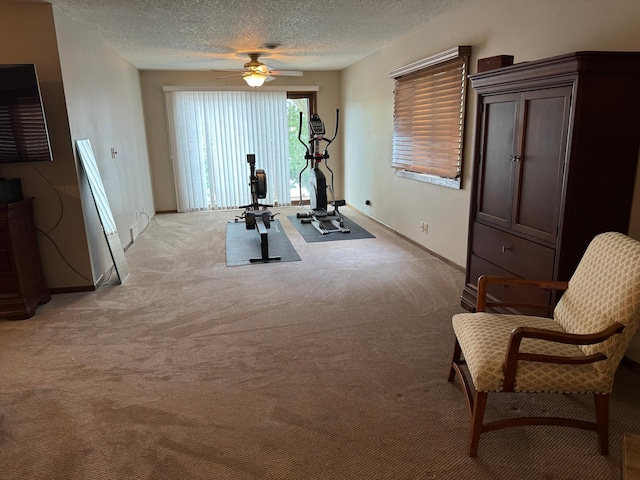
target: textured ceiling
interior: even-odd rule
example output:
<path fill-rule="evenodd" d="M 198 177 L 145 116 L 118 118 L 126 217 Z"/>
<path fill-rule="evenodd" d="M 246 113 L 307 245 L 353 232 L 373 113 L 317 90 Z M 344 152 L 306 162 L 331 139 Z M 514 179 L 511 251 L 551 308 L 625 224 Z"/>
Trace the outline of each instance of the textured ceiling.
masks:
<path fill-rule="evenodd" d="M 455 9 L 470 0 L 325 0 L 314 2 L 302 0 L 41 0 L 51 3 L 117 51 L 139 69 L 201 70 L 242 68 L 249 51 L 268 51 L 260 47 L 267 43 L 278 43 L 280 47 L 261 57 L 261 61 L 276 69 L 317 70 L 340 70 L 423 25 L 433 18 Z"/>

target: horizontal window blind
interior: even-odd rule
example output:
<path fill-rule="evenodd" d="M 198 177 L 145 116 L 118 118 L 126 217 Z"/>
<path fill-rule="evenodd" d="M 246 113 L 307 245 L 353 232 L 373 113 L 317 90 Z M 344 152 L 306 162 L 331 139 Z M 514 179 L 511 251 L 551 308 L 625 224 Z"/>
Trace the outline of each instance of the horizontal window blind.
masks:
<path fill-rule="evenodd" d="M 466 90 L 466 80 L 468 52 L 459 46 L 453 59 L 439 55 L 435 65 L 425 61 L 426 66 L 417 70 L 404 69 L 402 75 L 396 78 L 394 93 L 394 129 L 392 166 L 400 170 L 449 179 L 457 179 L 461 176 L 463 132 Z"/>
<path fill-rule="evenodd" d="M 31 161 L 50 160 L 50 149 L 47 134 L 43 131 L 44 115 L 38 96 L 32 97 L 25 96 L 11 102 L 0 99 L 0 139 L 0 157 L 5 161 Z"/>

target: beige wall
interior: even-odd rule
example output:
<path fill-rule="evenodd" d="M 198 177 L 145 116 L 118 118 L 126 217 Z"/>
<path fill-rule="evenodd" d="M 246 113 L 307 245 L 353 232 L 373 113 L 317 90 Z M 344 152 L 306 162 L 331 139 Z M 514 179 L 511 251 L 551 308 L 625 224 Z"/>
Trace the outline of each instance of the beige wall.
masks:
<path fill-rule="evenodd" d="M 34 197 L 34 215 L 36 227 L 48 235 L 38 234 L 40 248 L 46 281 L 49 288 L 63 288 L 76 286 L 91 285 L 91 273 L 84 225 L 65 100 L 51 5 L 42 3 L 0 3 L 0 63 L 34 63 L 38 74 L 49 131 L 54 161 L 29 164 L 0 165 L 0 176 L 21 178 L 24 196 Z"/>
<path fill-rule="evenodd" d="M 177 207 L 173 169 L 170 156 L 169 134 L 167 127 L 165 98 L 162 86 L 216 86 L 241 86 L 245 85 L 241 78 L 215 81 L 216 77 L 229 75 L 229 72 L 179 71 L 159 71 L 149 70 L 140 72 L 145 121 L 147 129 L 147 138 L 153 183 L 155 205 L 157 211 L 175 211 Z M 325 121 L 329 129 L 333 128 L 336 109 L 340 107 L 340 72 L 305 72 L 302 77 L 279 77 L 266 86 L 318 86 L 318 113 Z M 335 191 L 338 198 L 343 194 L 342 151 L 343 134 L 341 131 L 331 148 L 331 165 L 335 172 Z"/>
<path fill-rule="evenodd" d="M 393 82 L 387 77 L 390 70 L 458 45 L 470 45 L 473 49 L 470 73 L 475 72 L 476 59 L 503 54 L 514 55 L 517 63 L 582 50 L 640 50 L 640 2 L 633 0 L 578 0 L 568 1 L 546 0 L 477 0 L 466 4 L 454 12 L 435 20 L 391 45 L 342 71 L 342 98 L 345 119 L 343 133 L 345 140 L 345 189 L 347 201 L 378 220 L 460 266 L 465 264 L 466 258 L 473 135 L 475 124 L 475 99 L 472 91 L 467 107 L 463 181 L 463 189 L 455 190 L 396 177 L 390 165 L 391 151 L 393 103 Z M 636 189 L 636 198 L 630 226 L 630 235 L 640 239 L 640 189 Z M 419 227 L 422 220 L 429 224 L 428 234 L 422 233 Z M 636 342 L 634 357 L 640 358 L 640 342 Z M 364 205 L 368 198 L 373 203 L 369 208 Z"/>
<path fill-rule="evenodd" d="M 90 140 L 121 241 L 124 247 L 131 243 L 130 228 L 142 230 L 155 213 L 150 174 L 138 70 L 113 50 L 103 44 L 82 26 L 71 19 L 59 10 L 54 8 L 57 37 L 72 142 L 86 138 Z M 95 281 L 112 266 L 112 261 L 83 170 L 78 166 L 78 184 L 81 195 L 92 267 Z M 117 153 L 114 159 L 111 153 L 112 147 Z M 149 216 L 140 215 L 140 208 Z"/>

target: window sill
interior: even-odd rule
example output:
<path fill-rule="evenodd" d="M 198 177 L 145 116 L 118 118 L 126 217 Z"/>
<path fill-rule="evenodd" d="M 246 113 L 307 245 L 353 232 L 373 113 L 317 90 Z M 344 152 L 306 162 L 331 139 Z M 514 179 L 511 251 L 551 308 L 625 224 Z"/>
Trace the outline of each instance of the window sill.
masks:
<path fill-rule="evenodd" d="M 422 182 L 434 184 L 450 188 L 460 189 L 461 187 L 460 179 L 451 179 L 425 174 L 413 172 L 405 170 L 396 170 L 396 176 L 402 177 Z"/>

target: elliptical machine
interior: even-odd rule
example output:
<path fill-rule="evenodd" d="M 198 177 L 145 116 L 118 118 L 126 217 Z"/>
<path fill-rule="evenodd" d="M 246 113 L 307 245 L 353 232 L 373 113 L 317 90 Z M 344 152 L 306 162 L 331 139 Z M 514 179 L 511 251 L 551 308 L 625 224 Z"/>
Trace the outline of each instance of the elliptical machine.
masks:
<path fill-rule="evenodd" d="M 257 229 L 260 236 L 261 248 L 261 258 L 251 258 L 249 262 L 267 262 L 277 260 L 281 260 L 281 257 L 269 257 L 268 234 L 268 229 L 270 229 L 270 225 L 276 214 L 272 214 L 268 208 L 273 206 L 259 203 L 259 199 L 264 199 L 267 195 L 267 182 L 264 170 L 255 168 L 255 154 L 247 154 L 247 161 L 250 167 L 250 186 L 252 203 L 241 207 L 245 211 L 234 221 L 244 220 L 246 229 Z"/>
<path fill-rule="evenodd" d="M 306 143 L 301 139 L 303 113 L 300 111 L 300 118 L 298 139 L 304 146 L 306 151 L 305 158 L 307 162 L 304 168 L 299 172 L 300 207 L 305 211 L 297 213 L 297 218 L 301 219 L 301 223 L 311 223 L 318 232 L 323 235 L 336 232 L 349 233 L 349 228 L 345 225 L 343 217 L 338 208 L 346 205 L 346 200 L 335 200 L 333 184 L 334 175 L 327 161 L 330 157 L 328 147 L 337 136 L 339 123 L 339 111 L 337 108 L 335 131 L 331 139 L 325 138 L 325 126 L 319 115 L 314 113 L 309 120 L 310 140 Z M 310 197 L 310 212 L 304 208 L 302 196 L 302 175 L 310 167 L 312 191 Z M 327 178 L 320 168 L 320 164 L 324 160 L 325 167 L 330 173 L 331 183 L 327 185 Z M 321 141 L 327 142 L 322 152 L 321 150 Z M 330 194 L 330 201 L 328 203 L 327 190 Z M 333 207 L 333 211 L 328 209 L 329 203 Z"/>

